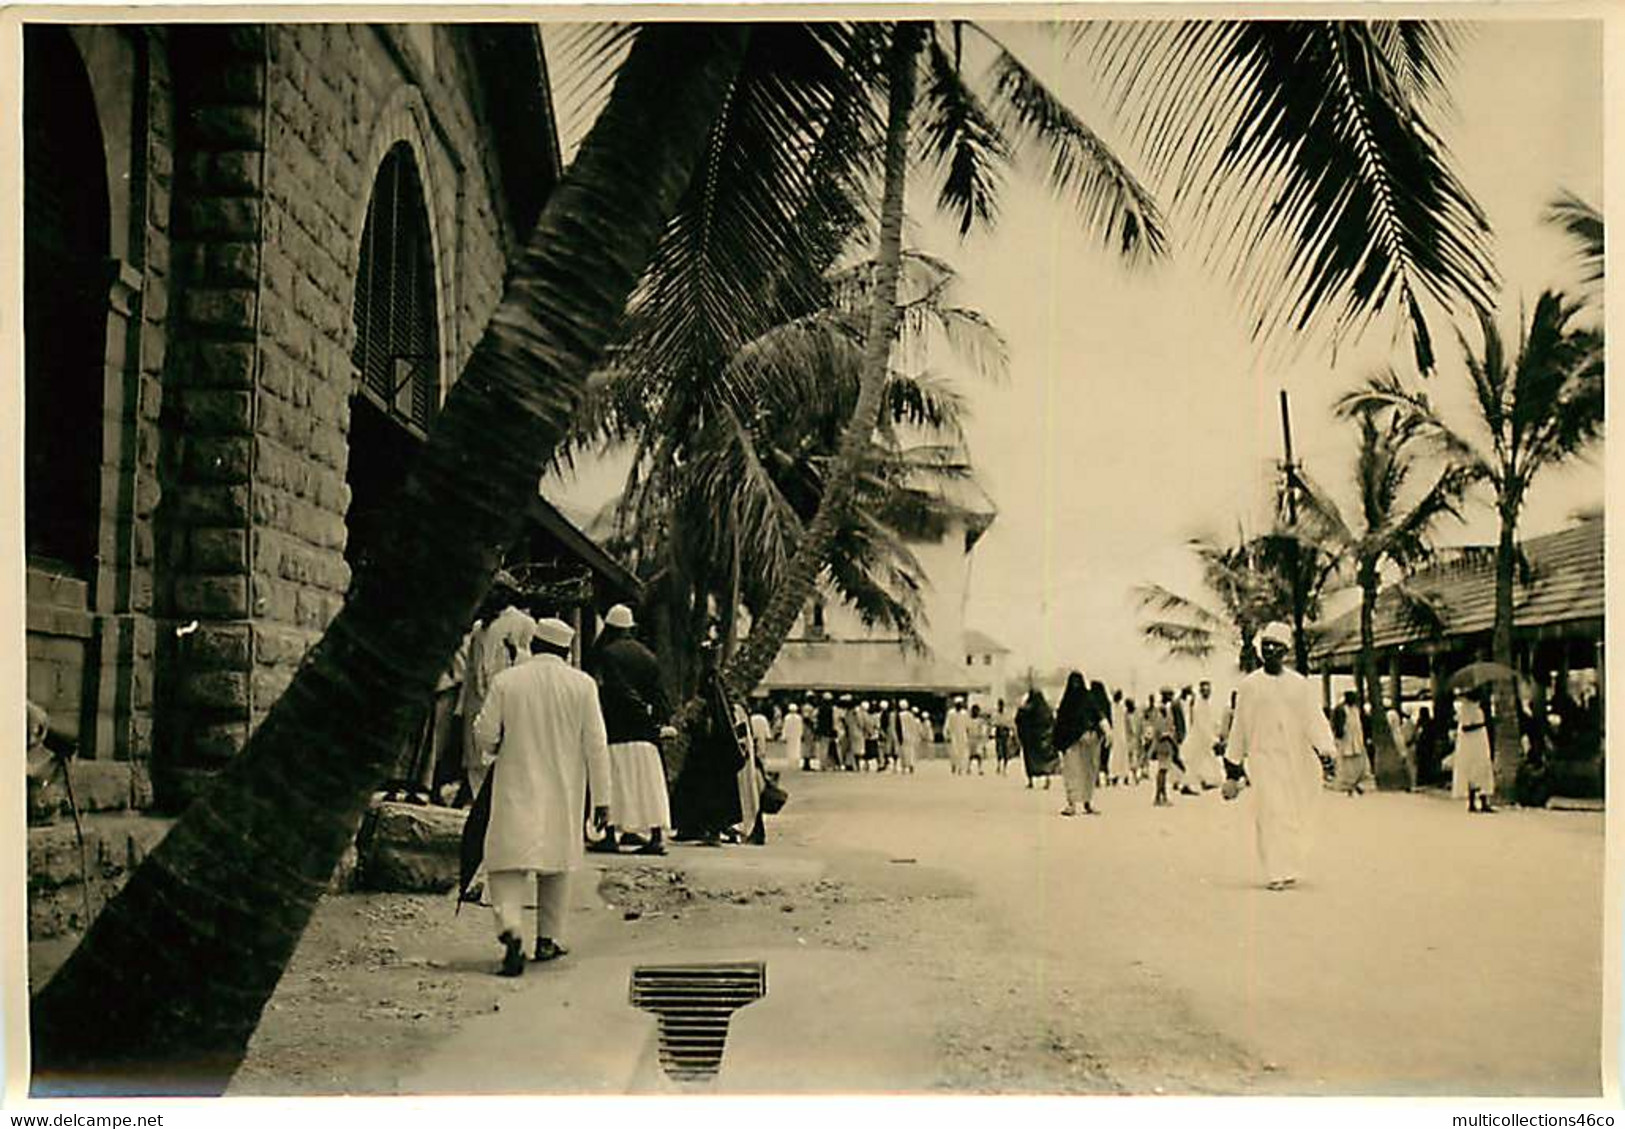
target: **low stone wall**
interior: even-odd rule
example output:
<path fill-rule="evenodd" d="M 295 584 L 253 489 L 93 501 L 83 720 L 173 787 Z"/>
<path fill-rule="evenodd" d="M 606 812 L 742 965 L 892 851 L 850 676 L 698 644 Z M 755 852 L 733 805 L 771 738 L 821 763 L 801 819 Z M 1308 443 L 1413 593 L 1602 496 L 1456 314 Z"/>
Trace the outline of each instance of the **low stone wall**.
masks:
<path fill-rule="evenodd" d="M 84 879 L 88 876 L 88 913 L 95 915 L 115 896 L 136 866 L 159 843 L 173 825 L 174 820 L 137 814 L 88 814 L 81 817 L 84 835 L 83 872 L 78 840 L 72 820 L 29 828 L 28 846 L 29 941 L 49 940 L 83 932 L 86 927 L 87 890 Z"/>
<path fill-rule="evenodd" d="M 27 819 L 31 826 L 71 821 L 70 790 L 80 813 L 137 812 L 152 806 L 152 784 L 146 764 L 138 761 L 70 760 L 65 765 L 53 765 L 43 772 L 43 779 L 28 778 Z"/>
<path fill-rule="evenodd" d="M 376 801 L 365 818 L 358 841 L 359 855 L 357 885 L 370 890 L 401 892 L 442 893 L 455 888 L 459 877 L 461 838 L 468 811 L 443 807 Z"/>

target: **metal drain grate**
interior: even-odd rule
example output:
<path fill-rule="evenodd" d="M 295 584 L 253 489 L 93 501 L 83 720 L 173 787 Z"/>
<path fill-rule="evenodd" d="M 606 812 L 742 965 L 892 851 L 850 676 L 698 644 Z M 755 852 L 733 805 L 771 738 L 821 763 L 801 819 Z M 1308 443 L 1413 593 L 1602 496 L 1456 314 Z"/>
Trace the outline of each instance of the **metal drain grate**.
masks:
<path fill-rule="evenodd" d="M 630 988 L 630 1003 L 637 1008 L 657 1015 L 660 1062 L 667 1076 L 681 1082 L 713 1080 L 720 1068 L 732 1012 L 766 996 L 766 968 L 763 962 L 732 963 L 640 966 L 633 970 Z"/>

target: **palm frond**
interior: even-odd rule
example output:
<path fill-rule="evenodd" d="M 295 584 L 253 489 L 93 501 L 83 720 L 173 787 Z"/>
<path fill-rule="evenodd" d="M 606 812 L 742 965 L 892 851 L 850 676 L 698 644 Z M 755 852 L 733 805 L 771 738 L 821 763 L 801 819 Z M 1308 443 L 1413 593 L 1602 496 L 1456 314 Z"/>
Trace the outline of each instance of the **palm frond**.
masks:
<path fill-rule="evenodd" d="M 1000 169 L 1009 156 L 1004 138 L 979 98 L 964 82 L 956 59 L 951 59 L 933 35 L 921 62 L 925 72 L 920 86 L 923 120 L 919 125 L 921 137 L 942 178 L 937 205 L 956 219 L 961 236 L 978 226 L 991 227 L 997 217 L 997 197 L 1002 179 Z"/>
<path fill-rule="evenodd" d="M 1054 190 L 1074 200 L 1087 226 L 1102 237 L 1107 247 L 1133 264 L 1158 258 L 1166 251 L 1166 237 L 1160 212 L 1151 194 L 1113 152 L 1111 148 L 985 27 L 971 25 L 994 47 L 991 71 L 994 117 L 1018 154 L 1034 147 L 1047 153 L 1047 177 Z"/>
<path fill-rule="evenodd" d="M 1563 190 L 1547 207 L 1541 218 L 1568 234 L 1573 241 L 1585 270 L 1584 280 L 1588 283 L 1599 284 L 1603 282 L 1605 270 L 1605 231 L 1603 218 L 1599 210 L 1570 191 Z"/>
<path fill-rule="evenodd" d="M 1397 306 L 1407 321 L 1419 370 L 1432 371 L 1435 355 L 1423 304 L 1489 309 L 1496 282 L 1486 218 L 1450 165 L 1450 156 L 1429 122 L 1431 105 L 1442 101 L 1441 78 L 1454 53 L 1457 32 L 1448 25 L 1405 26 L 1373 21 L 1250 20 L 1087 25 L 1105 77 L 1156 175 L 1173 180 L 1176 202 L 1195 211 L 1208 243 L 1209 258 L 1227 262 L 1261 336 L 1326 324 L 1336 336 L 1363 328 L 1379 311 Z"/>

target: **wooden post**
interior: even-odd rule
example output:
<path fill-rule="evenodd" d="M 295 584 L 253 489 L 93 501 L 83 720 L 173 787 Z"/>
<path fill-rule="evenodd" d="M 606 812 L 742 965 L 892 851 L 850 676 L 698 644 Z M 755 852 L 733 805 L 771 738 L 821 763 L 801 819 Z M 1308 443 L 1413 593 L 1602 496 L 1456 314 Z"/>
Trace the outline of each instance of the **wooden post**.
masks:
<path fill-rule="evenodd" d="M 1329 667 L 1322 669 L 1322 678 L 1321 676 L 1323 708 L 1329 710 L 1332 705 L 1332 700 L 1331 681 L 1332 673 Z"/>
<path fill-rule="evenodd" d="M 1397 711 L 1403 707 L 1402 665 L 1400 652 L 1397 647 L 1390 656 L 1390 670 L 1391 686 L 1390 693 L 1392 708 Z"/>

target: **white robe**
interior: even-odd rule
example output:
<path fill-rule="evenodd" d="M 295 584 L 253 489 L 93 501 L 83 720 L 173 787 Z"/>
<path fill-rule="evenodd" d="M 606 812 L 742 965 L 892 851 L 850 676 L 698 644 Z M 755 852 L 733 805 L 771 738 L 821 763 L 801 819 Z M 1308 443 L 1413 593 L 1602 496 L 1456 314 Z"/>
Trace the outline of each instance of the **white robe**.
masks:
<path fill-rule="evenodd" d="M 802 743 L 804 724 L 802 716 L 798 713 L 791 713 L 784 719 L 782 734 L 786 750 L 786 759 L 792 767 L 799 766 L 802 759 Z"/>
<path fill-rule="evenodd" d="M 476 739 L 485 764 L 495 764 L 490 822 L 485 839 L 485 868 L 489 871 L 514 870 L 561 872 L 576 868 L 582 857 L 583 819 L 589 794 L 595 806 L 610 804 L 611 774 L 606 733 L 594 680 L 556 656 L 540 654 L 493 677 L 486 700 L 475 723 Z"/>
<path fill-rule="evenodd" d="M 970 717 L 967 711 L 955 708 L 948 714 L 945 726 L 945 736 L 948 742 L 951 765 L 956 772 L 963 771 L 968 765 L 971 731 Z"/>
<path fill-rule="evenodd" d="M 1107 774 L 1110 779 L 1128 779 L 1132 766 L 1131 754 L 1133 742 L 1130 732 L 1127 712 L 1122 701 L 1113 702 L 1113 715 L 1111 725 L 1111 742 L 1108 757 Z"/>
<path fill-rule="evenodd" d="M 1310 681 L 1289 669 L 1274 677 L 1261 670 L 1249 674 L 1241 683 L 1225 759 L 1244 766 L 1252 786 L 1249 790 L 1256 826 L 1258 854 L 1268 880 L 1301 878 L 1308 857 L 1310 823 L 1321 792 L 1321 768 L 1315 750 L 1331 756 L 1336 742 L 1318 702 L 1315 688 Z"/>
<path fill-rule="evenodd" d="M 1187 783 L 1196 786 L 1218 787 L 1224 780 L 1223 768 L 1213 748 L 1217 739 L 1215 723 L 1215 705 L 1211 699 L 1203 699 L 1198 696 L 1192 700 L 1187 719 L 1188 723 L 1187 735 L 1181 747 L 1181 759 L 1186 767 Z"/>

